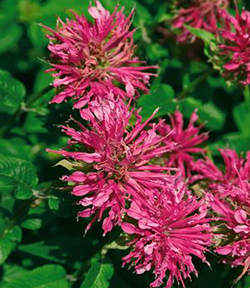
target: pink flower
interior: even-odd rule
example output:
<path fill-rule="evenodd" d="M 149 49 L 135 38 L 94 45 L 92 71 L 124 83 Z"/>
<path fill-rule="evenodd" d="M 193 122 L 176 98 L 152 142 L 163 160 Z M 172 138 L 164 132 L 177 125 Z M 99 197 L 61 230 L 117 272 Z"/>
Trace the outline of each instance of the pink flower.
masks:
<path fill-rule="evenodd" d="M 190 274 L 193 273 L 197 276 L 198 274 L 192 261 L 194 255 L 208 264 L 204 255 L 211 243 L 212 236 L 211 229 L 209 225 L 210 220 L 207 216 L 207 207 L 204 202 L 198 200 L 187 191 L 184 182 L 176 181 L 178 182 L 172 182 L 172 186 L 159 192 L 155 197 L 150 199 L 146 205 L 138 201 L 134 200 L 126 213 L 137 222 L 136 224 L 126 223 L 121 224 L 124 231 L 129 234 L 132 234 L 134 238 L 129 244 L 132 248 L 132 252 L 123 258 L 123 264 L 130 263 L 135 266 L 136 273 L 141 274 L 152 269 L 156 279 L 150 286 L 155 287 L 162 285 L 167 272 L 168 280 L 165 288 L 169 288 L 173 286 L 174 279 L 184 287 L 184 279 L 191 278 Z M 176 195 L 178 195 L 178 201 L 176 201 Z"/>
<path fill-rule="evenodd" d="M 205 149 L 196 146 L 208 139 L 208 133 L 203 133 L 199 134 L 201 129 L 203 125 L 196 126 L 194 125 L 198 118 L 197 111 L 194 111 L 190 118 L 189 124 L 186 129 L 183 129 L 184 123 L 183 119 L 183 115 L 179 111 L 175 111 L 170 117 L 171 125 L 168 125 L 164 122 L 158 126 L 157 131 L 163 136 L 169 135 L 164 141 L 165 144 L 175 143 L 177 144 L 173 150 L 170 154 L 167 162 L 167 166 L 172 167 L 178 167 L 181 171 L 184 176 L 186 169 L 190 170 L 191 164 L 193 161 L 193 153 L 204 153 Z"/>
<path fill-rule="evenodd" d="M 212 195 L 207 195 L 207 199 L 209 199 L 212 208 L 220 217 L 220 226 L 227 227 L 221 230 L 221 239 L 219 244 L 217 248 L 216 247 L 216 252 L 222 255 L 226 255 L 228 257 L 222 260 L 224 261 L 222 262 L 231 264 L 232 267 L 240 266 L 244 266 L 243 270 L 241 274 L 236 280 L 237 281 L 246 273 L 250 273 L 250 224 L 249 201 L 246 205 L 246 201 L 242 202 L 238 202 L 231 197 L 230 192 L 228 197 L 221 197 L 219 193 L 214 196 Z M 250 198 L 250 184 L 248 187 L 248 201 Z"/>
<path fill-rule="evenodd" d="M 220 170 L 210 159 L 200 160 L 193 164 L 193 170 L 197 171 L 198 175 L 194 176 L 193 181 L 202 179 L 208 181 L 208 187 L 211 193 L 206 195 L 207 200 L 210 204 L 212 209 L 219 217 L 218 233 L 220 233 L 218 246 L 216 250 L 219 254 L 226 255 L 228 256 L 223 261 L 229 263 L 234 267 L 237 266 L 244 266 L 242 274 L 236 279 L 239 280 L 246 272 L 250 273 L 250 152 L 247 153 L 246 159 L 239 157 L 234 150 L 226 149 L 220 149 L 225 165 L 225 169 Z"/>
<path fill-rule="evenodd" d="M 250 152 L 247 153 L 246 159 L 239 157 L 235 151 L 231 149 L 219 149 L 225 164 L 225 168 L 222 172 L 207 156 L 205 161 L 201 159 L 195 162 L 192 162 L 192 170 L 197 172 L 198 174 L 193 176 L 191 180 L 192 182 L 203 179 L 205 180 L 209 180 L 209 186 L 212 190 L 220 193 L 221 194 L 227 195 L 230 190 L 231 197 L 241 198 L 245 194 L 244 191 L 246 184 L 248 187 L 248 181 L 250 181 Z"/>
<path fill-rule="evenodd" d="M 103 223 L 104 234 L 110 231 L 113 227 L 121 222 L 123 215 L 131 200 L 136 199 L 142 203 L 146 203 L 147 199 L 154 197 L 154 190 L 163 188 L 168 186 L 174 176 L 167 173 L 171 169 L 151 164 L 150 161 L 154 158 L 170 151 L 173 144 L 162 146 L 161 144 L 164 138 L 156 134 L 157 125 L 153 125 L 151 129 L 147 130 L 144 129 L 154 114 L 144 123 L 141 122 L 141 117 L 135 111 L 136 122 L 134 126 L 129 125 L 129 121 L 132 115 L 128 107 L 121 100 L 103 99 L 97 98 L 89 103 L 88 108 L 80 111 L 82 119 L 88 121 L 91 130 L 87 129 L 82 123 L 75 122 L 79 129 L 72 128 L 68 126 L 62 126 L 63 132 L 70 136 L 69 146 L 67 150 L 53 151 L 74 160 L 73 163 L 76 171 L 70 176 L 64 176 L 63 180 L 72 183 L 72 194 L 81 197 L 79 204 L 88 208 L 79 213 L 79 217 L 87 217 L 94 215 L 92 222 L 88 225 L 87 230 L 90 228 L 91 224 L 97 218 L 101 219 L 105 210 L 108 214 Z"/>
<path fill-rule="evenodd" d="M 246 85 L 250 85 L 250 19 L 250 12 L 245 10 L 244 7 L 240 15 L 236 4 L 236 16 L 234 17 L 229 14 L 224 10 L 220 13 L 224 21 L 223 29 L 221 29 L 221 36 L 219 40 L 220 45 L 219 47 L 224 58 L 223 63 L 224 61 L 224 69 L 223 73 L 225 77 L 229 80 Z"/>
<path fill-rule="evenodd" d="M 177 9 L 176 15 L 173 21 L 173 27 L 181 30 L 181 34 L 177 38 L 178 42 L 195 42 L 196 37 L 189 32 L 183 25 L 188 25 L 192 27 L 206 30 L 212 33 L 217 33 L 218 29 L 217 26 L 217 22 L 220 21 L 220 15 L 219 11 L 223 8 L 227 8 L 228 4 L 229 4 L 228 0 L 191 0 L 187 7 L 185 5 L 185 1 L 179 0 L 177 4 Z M 181 8 L 178 7 L 181 6 Z"/>
<path fill-rule="evenodd" d="M 114 95 L 118 95 L 123 98 L 138 95 L 138 89 L 144 92 L 148 91 L 146 84 L 148 84 L 150 76 L 155 75 L 144 70 L 158 67 L 154 66 L 143 66 L 137 65 L 144 63 L 134 56 L 134 51 L 133 34 L 135 30 L 129 31 L 131 24 L 134 11 L 126 18 L 123 13 L 123 9 L 120 11 L 115 10 L 112 14 L 105 10 L 99 1 L 96 1 L 96 6 L 89 7 L 89 12 L 93 19 L 93 23 L 88 21 L 83 15 L 79 15 L 72 11 L 75 19 L 71 20 L 67 19 L 66 24 L 58 17 L 57 26 L 55 31 L 48 27 L 45 27 L 51 34 L 46 35 L 50 40 L 48 47 L 51 53 L 50 59 L 52 68 L 46 72 L 52 72 L 52 76 L 56 78 L 53 84 L 60 91 L 51 102 L 54 103 L 60 103 L 69 97 L 73 97 L 76 102 L 74 107 L 81 108 L 93 97 L 98 96 L 105 97 L 109 94 Z M 123 88 L 125 85 L 125 92 Z"/>

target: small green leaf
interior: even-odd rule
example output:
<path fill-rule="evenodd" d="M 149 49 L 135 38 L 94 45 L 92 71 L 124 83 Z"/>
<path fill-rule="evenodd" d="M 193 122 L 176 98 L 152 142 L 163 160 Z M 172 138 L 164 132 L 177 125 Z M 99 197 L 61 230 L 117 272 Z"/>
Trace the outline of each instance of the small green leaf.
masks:
<path fill-rule="evenodd" d="M 197 37 L 201 39 L 205 42 L 205 44 L 209 45 L 212 50 L 214 50 L 218 49 L 216 43 L 216 37 L 211 33 L 203 29 L 198 28 L 194 28 L 194 27 L 188 25 L 184 25 L 187 30 Z"/>
<path fill-rule="evenodd" d="M 243 102 L 234 108 L 233 113 L 234 119 L 238 128 L 244 136 L 245 135 L 249 135 L 250 137 L 250 107 L 248 103 Z"/>
<path fill-rule="evenodd" d="M 12 262 L 11 264 L 5 263 L 3 266 L 3 276 L 1 280 L 4 282 L 10 282 L 17 278 L 21 277 L 27 270 L 21 266 L 15 265 Z M 1 281 L 0 287 L 2 287 L 2 283 Z"/>
<path fill-rule="evenodd" d="M 36 170 L 32 163 L 25 160 L 11 157 L 3 157 L 3 155 L 0 159 L 0 188 L 8 188 L 12 187 L 14 191 L 14 194 L 17 199 L 26 199 L 30 198 L 33 194 L 32 188 L 34 189 L 38 182 L 37 176 L 36 174 Z"/>
<path fill-rule="evenodd" d="M 50 197 L 48 200 L 48 204 L 50 209 L 56 211 L 58 211 L 60 209 L 60 205 L 61 201 L 59 198 L 55 197 Z"/>
<path fill-rule="evenodd" d="M 151 61 L 158 61 L 158 60 L 163 58 L 167 58 L 168 54 L 169 54 L 168 50 L 164 47 L 157 43 L 154 43 L 150 45 L 147 45 L 146 49 L 147 51 L 147 55 Z"/>
<path fill-rule="evenodd" d="M 33 270 L 28 272 L 24 272 L 21 276 L 7 283 L 5 283 L 0 287 L 3 288 L 67 288 L 69 287 L 68 283 L 66 279 L 66 273 L 62 266 L 56 265 L 45 265 L 45 266 L 37 268 Z"/>
<path fill-rule="evenodd" d="M 158 112 L 155 116 L 155 118 L 172 112 L 175 110 L 176 104 L 174 100 L 174 92 L 173 88 L 169 85 L 165 84 L 161 84 L 157 85 L 154 85 L 151 89 L 149 94 L 141 96 L 138 101 L 138 106 L 142 107 L 142 111 L 140 113 L 143 119 L 143 121 L 147 120 L 157 108 L 160 108 Z"/>
<path fill-rule="evenodd" d="M 7 26 L 7 28 L 6 29 L 1 31 L 0 36 L 0 54 L 4 53 L 11 49 L 13 47 L 17 45 L 17 43 L 21 37 L 22 35 L 22 30 L 20 26 L 14 23 L 12 23 L 12 25 Z"/>
<path fill-rule="evenodd" d="M 198 113 L 200 120 L 200 121 L 204 123 L 205 127 L 215 130 L 219 130 L 223 128 L 225 121 L 225 113 L 223 112 L 211 102 L 203 103 L 200 101 L 191 97 L 188 97 L 180 101 L 180 109 L 183 113 L 185 117 L 189 118 L 192 112 L 197 108 L 198 108 Z"/>
<path fill-rule="evenodd" d="M 22 229 L 18 226 L 14 226 L 12 229 L 8 230 L 7 231 L 5 235 L 6 238 L 12 241 L 17 242 L 21 242 L 22 238 Z"/>
<path fill-rule="evenodd" d="M 23 84 L 19 81 L 12 77 L 9 72 L 2 70 L 0 70 L 0 111 L 6 112 L 10 114 L 15 112 L 20 105 L 23 100 L 26 93 L 26 90 Z"/>
<path fill-rule="evenodd" d="M 209 145 L 209 149 L 214 151 L 220 148 L 227 148 L 236 150 L 239 153 L 245 152 L 249 151 L 250 135 L 245 135 L 238 133 L 228 133 L 230 134 L 225 134 L 221 139 Z"/>
<path fill-rule="evenodd" d="M 80 287 L 81 288 L 108 288 L 109 286 L 109 281 L 113 275 L 114 271 L 114 268 L 112 264 L 108 263 L 102 263 L 97 262 L 93 263 L 90 269 L 87 274 L 86 278 Z"/>
<path fill-rule="evenodd" d="M 6 238 L 1 238 L 0 241 L 0 265 L 2 265 L 8 257 L 11 252 L 15 247 L 16 246 L 15 242 L 12 241 Z"/>
<path fill-rule="evenodd" d="M 26 216 L 21 224 L 21 227 L 27 229 L 32 230 L 36 230 L 41 228 L 41 227 L 46 225 L 50 220 L 52 213 L 41 207 L 36 207 L 34 208 L 30 208 L 27 216 Z"/>
<path fill-rule="evenodd" d="M 27 160 L 31 160 L 32 153 L 30 144 L 29 146 L 23 139 L 15 137 L 17 138 L 1 139 L 0 140 L 0 154 L 6 156 L 6 155 L 23 159 Z"/>
<path fill-rule="evenodd" d="M 77 263 L 81 263 L 89 257 L 93 255 L 99 246 L 99 242 L 90 237 L 86 237 L 78 236 L 80 237 L 70 236 L 68 237 L 60 236 L 59 237 L 43 240 L 45 241 L 36 242 L 29 244 L 19 245 L 17 249 L 22 252 L 44 259 L 51 262 L 66 264 L 76 269 L 79 267 Z M 78 252 L 81 251 L 81 253 Z"/>

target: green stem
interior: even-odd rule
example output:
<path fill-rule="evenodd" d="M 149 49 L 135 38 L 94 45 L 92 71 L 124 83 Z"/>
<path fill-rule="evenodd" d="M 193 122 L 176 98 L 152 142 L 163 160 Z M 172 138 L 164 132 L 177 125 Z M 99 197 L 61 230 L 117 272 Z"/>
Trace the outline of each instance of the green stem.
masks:
<path fill-rule="evenodd" d="M 32 104 L 42 97 L 44 95 L 53 89 L 54 87 L 50 85 L 51 86 L 48 86 L 46 87 L 37 94 L 36 94 L 27 101 L 25 106 L 26 108 L 30 108 Z"/>
<path fill-rule="evenodd" d="M 183 90 L 177 95 L 177 99 L 180 100 L 188 94 L 193 91 L 196 86 L 206 80 L 208 76 L 209 76 L 215 71 L 212 69 L 207 70 L 204 74 L 203 74 L 199 77 L 194 80 L 194 81 L 190 83 L 190 85 Z"/>
<path fill-rule="evenodd" d="M 54 88 L 52 87 L 54 86 L 49 86 L 45 88 L 42 91 L 37 94 L 36 94 L 28 99 L 28 100 L 24 105 L 23 103 L 19 106 L 18 110 L 14 113 L 6 124 L 5 127 L 2 128 L 0 132 L 0 136 L 2 136 L 2 138 L 9 128 L 22 113 L 26 112 L 26 110 L 32 106 L 32 104 L 42 97 L 43 95 L 47 93 Z"/>

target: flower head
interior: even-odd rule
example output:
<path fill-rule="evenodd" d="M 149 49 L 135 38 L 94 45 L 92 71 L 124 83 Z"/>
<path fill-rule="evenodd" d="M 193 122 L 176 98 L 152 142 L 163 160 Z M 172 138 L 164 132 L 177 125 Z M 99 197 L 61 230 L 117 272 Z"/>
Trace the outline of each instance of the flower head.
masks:
<path fill-rule="evenodd" d="M 103 7 L 99 1 L 96 1 L 96 6 L 89 7 L 89 12 L 93 19 L 93 23 L 88 21 L 83 15 L 79 15 L 73 12 L 75 19 L 71 20 L 68 18 L 65 24 L 59 17 L 57 23 L 56 30 L 46 27 L 45 28 L 51 32 L 47 36 L 50 40 L 48 47 L 51 53 L 50 62 L 52 69 L 47 70 L 56 78 L 53 84 L 60 91 L 51 102 L 60 103 L 69 97 L 73 97 L 76 100 L 75 107 L 79 108 L 84 106 L 88 102 L 90 98 L 98 95 L 104 97 L 108 94 L 115 95 L 121 97 L 131 97 L 138 93 L 137 89 L 147 92 L 146 84 L 148 84 L 150 76 L 154 74 L 143 71 L 150 68 L 156 68 L 156 66 L 140 66 L 143 62 L 134 56 L 134 49 L 133 36 L 134 30 L 129 31 L 134 11 L 126 18 L 122 10 L 117 11 L 117 6 L 112 14 Z"/>
<path fill-rule="evenodd" d="M 108 232 L 116 225 L 120 223 L 125 210 L 129 205 L 131 199 L 136 199 L 144 203 L 148 199 L 154 196 L 154 190 L 167 186 L 171 183 L 173 176 L 166 172 L 171 169 L 150 164 L 150 160 L 170 150 L 173 144 L 166 146 L 161 145 L 163 138 L 156 134 L 157 125 L 153 125 L 150 130 L 143 130 L 154 114 L 144 123 L 141 122 L 141 117 L 135 112 L 136 120 L 135 126 L 129 126 L 129 121 L 132 115 L 128 107 L 121 100 L 105 99 L 107 100 L 97 98 L 89 103 L 88 108 L 81 110 L 81 118 L 87 121 L 91 130 L 87 129 L 80 123 L 76 122 L 80 129 L 76 129 L 66 126 L 62 126 L 63 132 L 70 136 L 69 146 L 67 150 L 53 151 L 74 160 L 73 163 L 76 171 L 72 175 L 63 177 L 63 180 L 73 183 L 73 194 L 82 198 L 78 204 L 88 208 L 79 213 L 79 217 L 87 217 L 95 214 L 93 221 L 97 218 L 101 219 L 105 210 L 108 214 L 103 223 L 104 235 Z M 90 224 L 87 229 L 92 225 Z"/>
<path fill-rule="evenodd" d="M 209 201 L 212 209 L 219 217 L 220 224 L 218 225 L 219 241 L 216 250 L 217 253 L 228 256 L 223 261 L 230 263 L 233 267 L 238 266 L 244 266 L 242 274 L 237 278 L 240 279 L 245 273 L 250 272 L 250 153 L 248 152 L 246 159 L 239 157 L 235 151 L 230 149 L 221 149 L 220 151 L 224 160 L 225 168 L 222 172 L 212 161 L 207 158 L 206 161 L 202 160 L 198 160 L 194 165 L 193 169 L 197 171 L 198 175 L 194 176 L 194 180 L 204 179 L 204 180 L 208 181 L 208 186 L 210 193 L 206 195 L 207 200 Z"/>
<path fill-rule="evenodd" d="M 219 47 L 224 58 L 223 61 L 223 74 L 228 80 L 245 85 L 249 85 L 250 83 L 250 21 L 250 12 L 243 9 L 240 15 L 237 5 L 236 4 L 236 15 L 235 17 L 231 15 L 225 10 L 221 11 L 221 15 L 224 21 L 223 27 L 221 31 L 219 42 L 220 46 Z"/>
<path fill-rule="evenodd" d="M 232 149 L 219 149 L 224 161 L 225 167 L 222 171 L 206 156 L 205 161 L 201 159 L 195 162 L 192 162 L 192 170 L 197 172 L 199 174 L 192 176 L 192 182 L 203 179 L 209 180 L 209 187 L 214 191 L 216 190 L 221 192 L 227 190 L 234 186 L 241 185 L 243 181 L 250 181 L 250 152 L 247 153 L 246 159 L 242 158 L 243 157 L 238 157 L 237 153 Z"/>
<path fill-rule="evenodd" d="M 143 273 L 152 269 L 156 279 L 150 286 L 155 287 L 162 285 L 167 272 L 169 277 L 165 288 L 171 288 L 175 279 L 185 287 L 184 283 L 184 279 L 191 278 L 190 274 L 193 273 L 197 276 L 197 272 L 192 261 L 194 255 L 207 263 L 204 254 L 211 243 L 212 236 L 211 229 L 209 225 L 210 220 L 207 216 L 207 208 L 204 202 L 196 200 L 196 197 L 191 195 L 182 181 L 176 181 L 168 188 L 160 191 L 154 199 L 150 199 L 146 205 L 137 201 L 133 201 L 127 213 L 131 218 L 137 220 L 136 224 L 126 223 L 120 224 L 125 232 L 133 235 L 134 239 L 128 244 L 132 246 L 132 251 L 122 259 L 124 264 L 131 262 L 134 266 L 137 274 Z"/>
<path fill-rule="evenodd" d="M 250 208 L 249 204 L 250 194 L 250 185 L 248 182 L 248 185 L 243 187 L 232 187 L 231 190 L 237 189 L 239 194 L 239 189 L 242 189 L 242 198 L 246 197 L 245 201 L 241 201 L 232 195 L 231 191 L 229 191 L 228 196 L 224 197 L 219 194 L 214 195 L 210 195 L 207 197 L 210 201 L 212 209 L 220 216 L 220 227 L 223 229 L 218 229 L 218 233 L 221 235 L 219 243 L 217 245 L 216 252 L 222 255 L 226 255 L 222 262 L 231 264 L 232 267 L 243 266 L 243 270 L 240 276 L 236 280 L 236 281 L 240 279 L 245 273 L 250 273 Z"/>
<path fill-rule="evenodd" d="M 220 12 L 219 14 L 220 9 L 227 7 L 229 3 L 228 0 L 194 0 L 188 1 L 187 8 L 185 5 L 185 1 L 180 0 L 177 4 L 177 9 L 176 15 L 173 21 L 173 27 L 181 30 L 181 34 L 177 38 L 179 42 L 195 42 L 196 37 L 189 32 L 183 25 L 188 25 L 192 27 L 206 30 L 215 34 L 217 30 L 217 21 L 220 21 Z M 180 4 L 181 8 L 178 7 Z"/>
<path fill-rule="evenodd" d="M 204 153 L 205 149 L 196 146 L 208 139 L 208 133 L 203 133 L 199 134 L 200 130 L 204 125 L 195 126 L 194 124 L 198 119 L 197 111 L 194 111 L 190 118 L 190 121 L 186 129 L 183 129 L 184 123 L 183 119 L 183 115 L 179 111 L 175 111 L 170 117 L 171 125 L 169 125 L 164 122 L 158 126 L 157 131 L 163 136 L 169 135 L 164 141 L 165 144 L 176 143 L 176 145 L 169 155 L 168 160 L 166 164 L 170 167 L 178 167 L 181 171 L 183 175 L 185 175 L 186 167 L 189 171 L 193 160 L 192 153 Z"/>

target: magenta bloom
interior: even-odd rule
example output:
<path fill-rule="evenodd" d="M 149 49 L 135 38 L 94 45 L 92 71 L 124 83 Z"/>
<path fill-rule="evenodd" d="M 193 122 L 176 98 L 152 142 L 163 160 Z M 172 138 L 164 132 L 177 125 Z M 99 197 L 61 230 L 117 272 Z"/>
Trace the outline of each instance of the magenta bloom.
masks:
<path fill-rule="evenodd" d="M 177 38 L 178 42 L 195 42 L 196 37 L 189 32 L 184 26 L 185 24 L 195 28 L 203 29 L 215 34 L 218 29 L 217 24 L 220 20 L 220 9 L 228 7 L 229 1 L 227 0 L 191 0 L 187 7 L 184 4 L 185 1 L 179 0 L 176 9 L 178 9 L 175 17 L 173 21 L 173 27 L 181 30 L 181 34 Z"/>
<path fill-rule="evenodd" d="M 53 84 L 55 88 L 58 88 L 59 93 L 53 98 L 52 103 L 60 103 L 69 97 L 73 97 L 76 100 L 75 107 L 79 108 L 84 106 L 91 98 L 97 95 L 105 98 L 107 94 L 118 95 L 121 97 L 131 97 L 138 93 L 138 89 L 147 92 L 147 86 L 150 76 L 156 75 L 143 71 L 157 66 L 140 66 L 143 62 L 134 56 L 134 50 L 133 35 L 134 31 L 129 31 L 134 11 L 126 18 L 123 13 L 123 9 L 120 11 L 115 10 L 112 14 L 105 10 L 99 1 L 96 1 L 96 6 L 89 7 L 89 12 L 93 19 L 93 23 L 88 21 L 83 15 L 78 15 L 73 11 L 75 19 L 71 20 L 67 19 L 66 24 L 58 17 L 56 30 L 46 27 L 52 34 L 45 35 L 51 40 L 47 48 L 51 51 L 50 61 L 53 68 L 47 71 L 52 72 L 52 76 L 56 78 Z"/>
<path fill-rule="evenodd" d="M 225 57 L 224 62 L 224 76 L 228 79 L 244 85 L 250 85 L 250 20 L 250 12 L 243 9 L 240 15 L 236 4 L 236 16 L 234 17 L 228 14 L 226 10 L 222 11 L 221 15 L 224 20 L 224 26 L 221 30 L 220 45 L 221 54 Z"/>
<path fill-rule="evenodd" d="M 228 256 L 223 261 L 230 263 L 233 267 L 238 266 L 244 266 L 242 274 L 237 278 L 240 279 L 245 273 L 250 272 L 250 152 L 248 152 L 246 159 L 238 157 L 237 153 L 233 150 L 227 149 L 221 149 L 220 151 L 224 160 L 225 168 L 222 172 L 210 159 L 202 160 L 198 160 L 194 165 L 193 169 L 197 171 L 198 175 L 194 176 L 193 181 L 201 179 L 208 181 L 208 186 L 210 190 L 211 194 L 207 194 L 206 198 L 211 204 L 212 209 L 219 216 L 220 223 L 218 227 L 221 239 L 216 250 L 219 254 L 226 255 Z M 220 230 L 219 227 L 225 227 Z"/>
<path fill-rule="evenodd" d="M 237 187 L 235 186 L 230 189 L 237 190 L 238 194 L 242 190 L 242 201 L 233 197 L 230 190 L 227 197 L 221 197 L 219 193 L 214 196 L 210 195 L 209 198 L 211 205 L 212 209 L 220 216 L 220 226 L 224 225 L 225 228 L 221 230 L 221 235 L 222 237 L 216 250 L 216 252 L 222 255 L 226 256 L 223 260 L 224 263 L 229 263 L 233 267 L 239 266 L 243 266 L 243 270 L 240 276 L 235 280 L 238 280 L 246 273 L 250 274 L 250 215 L 249 211 L 250 195 L 250 183 L 241 187 Z"/>
<path fill-rule="evenodd" d="M 210 219 L 207 216 L 207 208 L 204 202 L 198 200 L 187 191 L 184 182 L 176 181 L 168 188 L 161 191 L 145 205 L 137 201 L 133 201 L 127 213 L 130 217 L 137 220 L 137 224 L 125 223 L 120 224 L 125 232 L 134 236 L 134 238 L 129 244 L 132 248 L 132 252 L 123 258 L 123 264 L 130 263 L 135 266 L 136 273 L 141 274 L 152 269 L 156 279 L 150 286 L 153 287 L 158 287 L 162 285 L 167 272 L 168 280 L 165 288 L 169 288 L 173 286 L 174 279 L 184 287 L 184 279 L 191 278 L 191 273 L 198 274 L 192 261 L 194 255 L 207 263 L 204 254 L 211 243 L 212 235 L 209 223 Z"/>
<path fill-rule="evenodd" d="M 219 149 L 224 161 L 225 165 L 225 169 L 222 171 L 207 157 L 205 161 L 201 159 L 197 161 L 192 163 L 192 170 L 197 172 L 198 174 L 192 177 L 192 182 L 199 180 L 204 179 L 210 180 L 209 185 L 210 188 L 218 190 L 221 194 L 224 190 L 224 186 L 226 190 L 234 185 L 239 185 L 243 179 L 243 181 L 250 181 L 250 152 L 248 152 L 246 159 L 242 158 L 239 158 L 237 154 L 234 150 L 230 149 Z"/>
<path fill-rule="evenodd" d="M 79 217 L 87 217 L 94 215 L 92 222 L 88 225 L 87 229 L 89 229 L 93 221 L 98 218 L 102 218 L 105 210 L 108 215 L 103 222 L 104 235 L 111 230 L 113 226 L 119 224 L 126 209 L 129 205 L 131 199 L 136 199 L 142 203 L 154 196 L 154 190 L 166 187 L 171 183 L 173 176 L 165 172 L 171 169 L 150 164 L 150 160 L 167 152 L 169 152 L 173 144 L 162 146 L 161 144 L 164 139 L 155 133 L 158 125 L 154 125 L 148 130 L 143 130 L 154 114 L 144 123 L 141 123 L 141 118 L 137 113 L 133 113 L 137 118 L 135 126 L 128 125 L 132 114 L 122 100 L 101 99 L 97 99 L 90 102 L 87 109 L 81 110 L 81 117 L 88 122 L 91 130 L 84 127 L 81 123 L 75 122 L 79 127 L 79 130 L 66 126 L 62 126 L 63 132 L 70 136 L 69 146 L 67 150 L 53 151 L 74 160 L 75 171 L 72 175 L 63 177 L 63 181 L 68 181 L 73 184 L 72 194 L 81 197 L 79 204 L 88 208 L 79 213 Z"/>
<path fill-rule="evenodd" d="M 171 125 L 169 125 L 164 122 L 158 126 L 157 131 L 163 136 L 170 135 L 163 141 L 167 146 L 171 143 L 176 143 L 175 147 L 169 156 L 168 160 L 166 164 L 170 167 L 178 167 L 181 171 L 184 176 L 186 168 L 190 171 L 191 164 L 193 161 L 192 153 L 204 153 L 205 151 L 204 149 L 196 146 L 208 139 L 208 133 L 203 133 L 199 134 L 201 129 L 203 125 L 196 126 L 194 125 L 198 118 L 196 111 L 194 111 L 190 118 L 189 124 L 186 129 L 183 129 L 184 123 L 183 119 L 183 115 L 179 111 L 175 111 L 170 117 Z"/>

